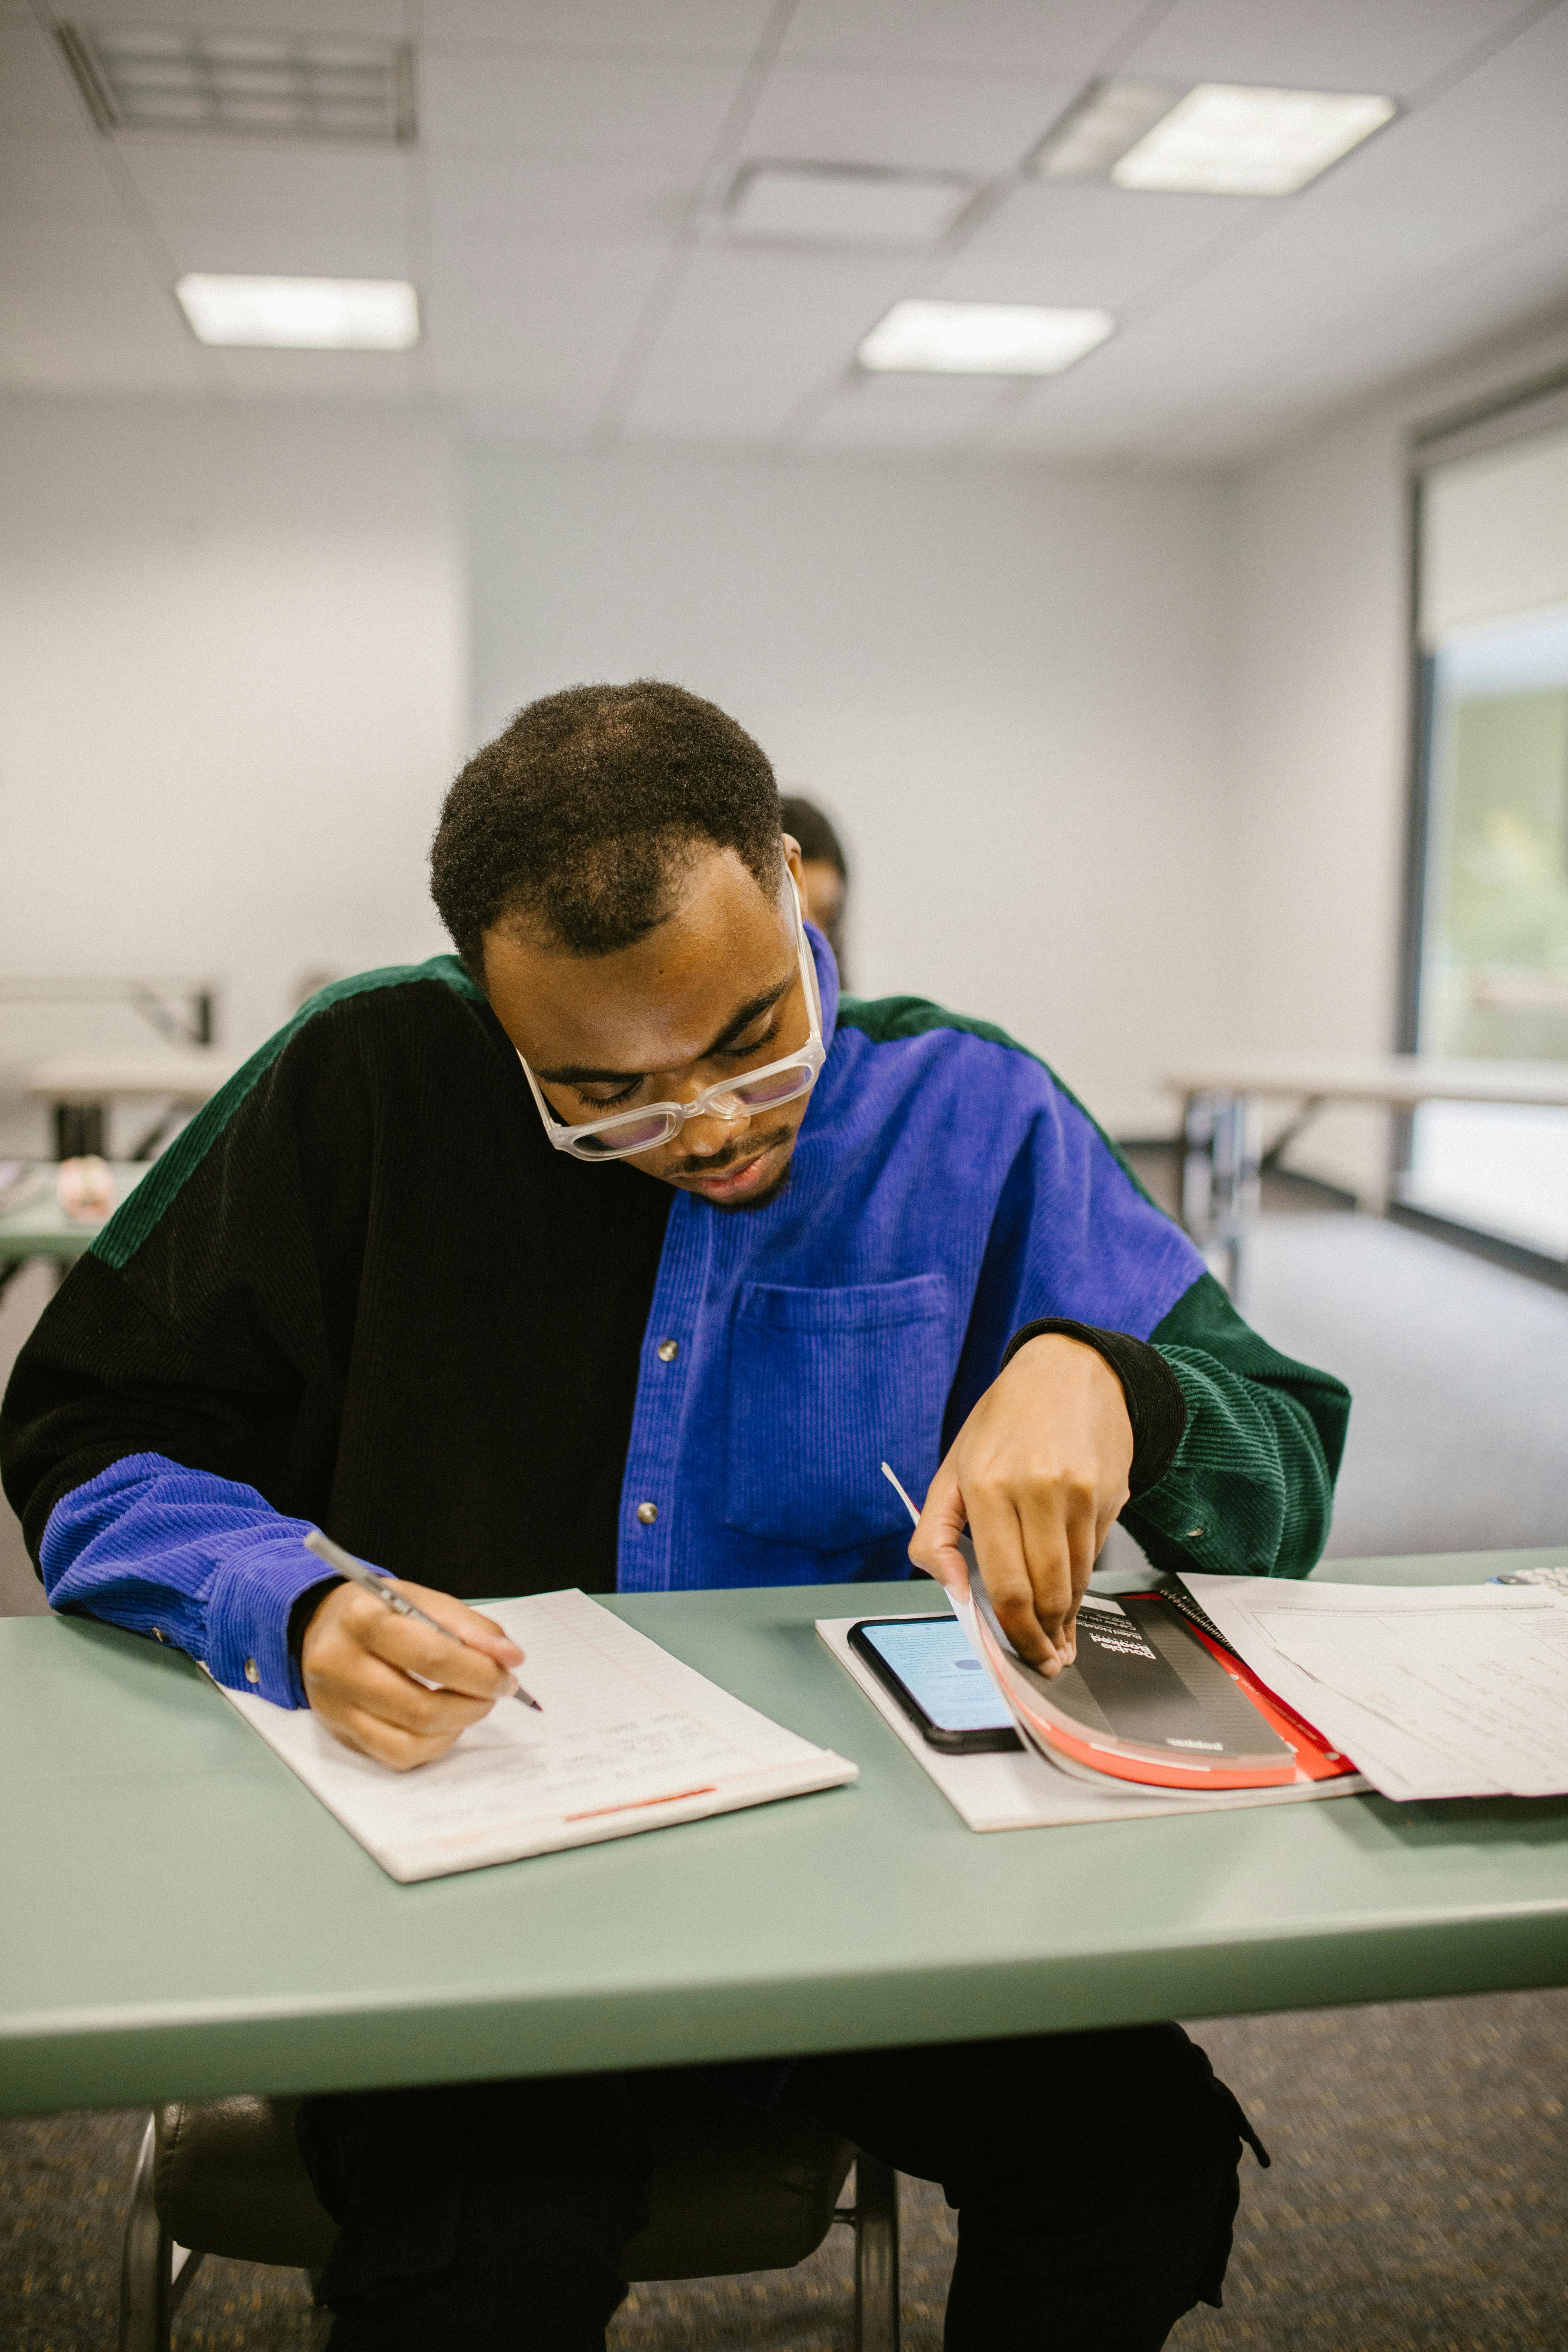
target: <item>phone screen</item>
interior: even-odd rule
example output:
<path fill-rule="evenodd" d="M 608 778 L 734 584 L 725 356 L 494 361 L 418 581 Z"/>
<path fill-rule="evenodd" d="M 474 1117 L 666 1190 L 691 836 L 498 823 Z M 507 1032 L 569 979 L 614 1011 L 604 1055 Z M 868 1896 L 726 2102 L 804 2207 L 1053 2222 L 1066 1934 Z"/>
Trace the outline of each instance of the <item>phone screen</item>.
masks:
<path fill-rule="evenodd" d="M 859 1636 L 884 1660 L 931 1721 L 941 1729 L 957 1732 L 1012 1728 L 1012 1717 L 986 1671 L 970 1648 L 959 1622 L 952 1616 L 864 1624 Z"/>

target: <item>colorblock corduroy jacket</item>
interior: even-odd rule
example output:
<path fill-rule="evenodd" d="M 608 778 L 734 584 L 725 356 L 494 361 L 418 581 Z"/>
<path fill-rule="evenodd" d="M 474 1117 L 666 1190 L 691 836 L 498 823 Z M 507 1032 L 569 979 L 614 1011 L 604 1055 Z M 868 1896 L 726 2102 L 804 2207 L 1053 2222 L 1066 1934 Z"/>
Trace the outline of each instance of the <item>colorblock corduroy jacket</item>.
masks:
<path fill-rule="evenodd" d="M 247 1065 L 167 1150 L 66 1280 L 21 1355 L 0 1420 L 5 1480 L 53 1601 L 178 1643 L 222 1681 L 301 1704 L 289 1612 L 323 1572 L 300 1539 L 312 1522 L 385 1570 L 475 1599 L 575 1585 L 596 1591 L 860 1580 L 906 1574 L 907 1522 L 878 1465 L 886 1458 L 918 1496 L 1023 1326 L 1061 1318 L 1092 1337 L 1123 1380 L 1137 1444 L 1125 1524 L 1159 1566 L 1302 1575 L 1321 1550 L 1350 1400 L 1339 1381 L 1276 1353 L 1240 1319 L 1180 1228 L 1150 1201 L 1094 1122 L 1040 1061 L 996 1030 L 914 1000 L 839 1001 L 831 952 L 813 930 L 829 1054 L 806 1110 L 787 1190 L 760 1211 L 727 1213 L 620 1163 L 587 1166 L 550 1149 L 515 1051 L 455 959 L 363 975 L 325 991 Z"/>

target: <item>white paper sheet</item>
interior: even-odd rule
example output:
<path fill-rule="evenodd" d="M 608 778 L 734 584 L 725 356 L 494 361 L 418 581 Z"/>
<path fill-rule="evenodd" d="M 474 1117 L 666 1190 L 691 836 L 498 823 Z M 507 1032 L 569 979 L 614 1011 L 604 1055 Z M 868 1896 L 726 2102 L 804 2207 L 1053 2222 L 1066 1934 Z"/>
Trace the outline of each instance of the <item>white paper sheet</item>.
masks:
<path fill-rule="evenodd" d="M 1183 1580 L 1255 1673 L 1347 1754 L 1384 1794 L 1402 1801 L 1470 1796 L 1568 1794 L 1568 1601 L 1542 1587 L 1334 1585 L 1190 1574 Z"/>
<path fill-rule="evenodd" d="M 985 1832 L 1131 1820 L 1349 1795 L 1366 1790 L 1367 1782 L 1358 1776 L 1309 1785 L 1168 1797 L 1150 1790 L 1105 1779 L 1096 1783 L 1068 1775 L 1031 1749 L 952 1755 L 932 1748 L 848 1644 L 848 1633 L 858 1618 L 816 1621 L 819 1636 L 972 1831 Z"/>
<path fill-rule="evenodd" d="M 226 1690 L 224 1695 L 393 1877 L 414 1880 L 614 1837 L 854 1780 L 858 1767 L 776 1725 L 677 1659 L 578 1591 L 495 1603 L 486 1611 L 527 1653 L 522 1675 L 543 1712 L 503 1701 L 435 1762 L 401 1774 L 341 1746 L 309 1710 L 281 1709 L 252 1695 Z"/>

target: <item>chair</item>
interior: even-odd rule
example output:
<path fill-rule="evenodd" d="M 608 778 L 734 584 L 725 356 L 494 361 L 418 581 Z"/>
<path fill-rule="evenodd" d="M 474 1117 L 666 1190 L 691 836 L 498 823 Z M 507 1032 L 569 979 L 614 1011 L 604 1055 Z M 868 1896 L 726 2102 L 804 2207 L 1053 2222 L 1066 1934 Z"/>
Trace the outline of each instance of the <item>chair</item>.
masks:
<path fill-rule="evenodd" d="M 858 2352 L 899 2352 L 898 2174 L 797 2110 L 755 2110 L 700 2082 L 651 2078 L 641 2093 L 656 2152 L 648 2224 L 626 2249 L 627 2276 L 637 2283 L 791 2267 L 816 2250 L 836 2221 L 855 2232 L 855 2343 Z M 149 2119 L 136 2163 L 122 2256 L 119 2352 L 170 2352 L 172 2322 L 186 2289 L 206 2253 L 320 2273 L 336 2228 L 318 2201 L 293 2138 L 296 2100 L 239 2096 L 163 2105 Z M 856 2168 L 855 2204 L 837 2204 L 852 2162 Z"/>

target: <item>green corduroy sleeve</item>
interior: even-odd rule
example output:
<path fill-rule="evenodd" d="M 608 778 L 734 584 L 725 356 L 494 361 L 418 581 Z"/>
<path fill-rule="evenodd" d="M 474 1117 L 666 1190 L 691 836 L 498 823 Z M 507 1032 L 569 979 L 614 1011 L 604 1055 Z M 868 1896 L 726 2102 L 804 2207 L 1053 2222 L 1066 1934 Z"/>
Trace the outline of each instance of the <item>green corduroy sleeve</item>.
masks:
<path fill-rule="evenodd" d="M 1352 1399 L 1342 1381 L 1274 1350 L 1245 1322 L 1213 1276 L 1204 1275 L 1183 1296 L 1149 1337 L 1180 1386 L 1187 1410 L 1185 1428 L 1166 1474 L 1128 1506 L 1121 1518 L 1154 1566 L 1163 1570 L 1303 1577 L 1315 1566 L 1326 1540 Z"/>

